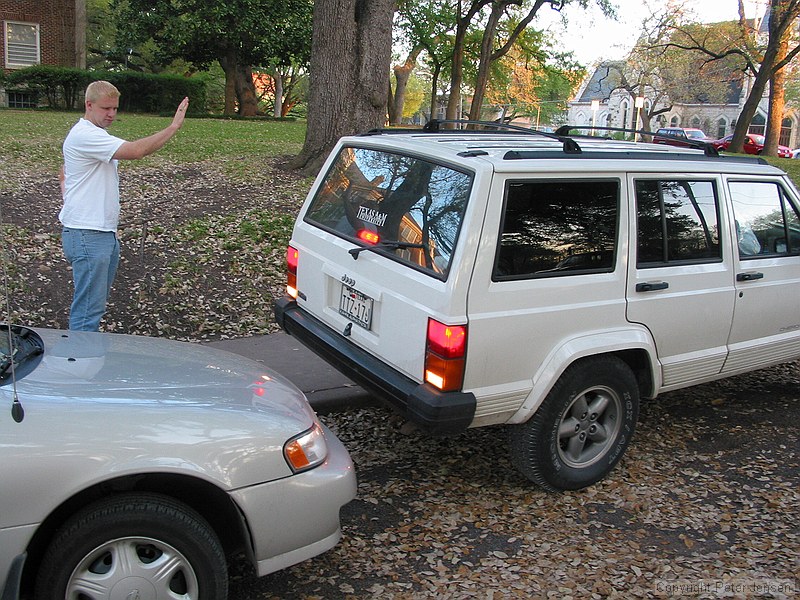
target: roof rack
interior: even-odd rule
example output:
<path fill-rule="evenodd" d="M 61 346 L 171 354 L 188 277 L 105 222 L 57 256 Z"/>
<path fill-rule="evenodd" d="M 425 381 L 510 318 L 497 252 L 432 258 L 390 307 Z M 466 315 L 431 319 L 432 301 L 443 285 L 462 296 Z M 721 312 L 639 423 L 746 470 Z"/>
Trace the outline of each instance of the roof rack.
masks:
<path fill-rule="evenodd" d="M 570 136 L 572 130 L 593 130 L 618 132 L 638 134 L 651 137 L 656 135 L 654 132 L 637 129 L 589 125 L 562 125 L 556 130 L 556 134 L 562 136 Z M 681 141 L 685 146 L 703 150 L 705 155 L 711 157 L 720 157 L 719 151 L 710 143 L 683 138 L 668 134 L 662 133 L 657 136 L 663 138 L 667 138 Z M 581 137 L 592 137 L 594 136 L 582 135 Z"/>
<path fill-rule="evenodd" d="M 408 128 L 380 129 L 373 129 L 362 135 L 392 134 L 425 133 L 452 133 L 473 134 L 481 132 L 494 133 L 501 130 L 510 133 L 514 133 L 544 137 L 562 142 L 564 154 L 580 154 L 582 150 L 578 143 L 568 135 L 562 135 L 557 132 L 553 133 L 545 132 L 503 122 L 468 120 L 442 120 L 434 119 L 429 121 L 420 129 Z M 442 129 L 444 124 L 460 125 L 469 127 L 469 129 L 464 128 Z M 476 129 L 477 125 L 484 129 Z"/>

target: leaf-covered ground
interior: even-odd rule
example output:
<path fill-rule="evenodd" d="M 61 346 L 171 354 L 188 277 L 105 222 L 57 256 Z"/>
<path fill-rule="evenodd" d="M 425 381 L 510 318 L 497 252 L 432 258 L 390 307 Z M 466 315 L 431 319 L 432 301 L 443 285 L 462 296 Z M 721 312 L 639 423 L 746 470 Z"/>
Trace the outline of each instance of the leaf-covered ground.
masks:
<path fill-rule="evenodd" d="M 284 169 L 265 163 L 259 177 L 244 180 L 226 173 L 216 162 L 188 164 L 161 164 L 123 172 L 121 189 L 123 218 L 120 229 L 121 263 L 102 327 L 105 331 L 164 336 L 176 339 L 199 341 L 273 332 L 272 302 L 285 283 L 285 251 L 295 216 L 309 183 Z M 29 173 L 15 191 L 1 194 L 6 262 L 9 273 L 12 320 L 27 325 L 66 327 L 72 291 L 69 266 L 63 257 L 57 216 L 61 203 L 57 180 L 52 174 Z"/>

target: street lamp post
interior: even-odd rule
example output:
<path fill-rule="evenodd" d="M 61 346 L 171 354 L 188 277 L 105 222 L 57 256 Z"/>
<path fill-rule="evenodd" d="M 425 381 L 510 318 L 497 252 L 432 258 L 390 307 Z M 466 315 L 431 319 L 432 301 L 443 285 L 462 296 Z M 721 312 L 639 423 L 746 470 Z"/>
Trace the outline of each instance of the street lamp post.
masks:
<path fill-rule="evenodd" d="M 634 129 L 637 129 L 640 118 L 641 110 L 644 106 L 644 102 L 645 98 L 638 95 L 635 99 L 636 115 L 636 119 L 634 123 Z M 636 135 L 634 132 L 634 141 L 636 141 Z"/>

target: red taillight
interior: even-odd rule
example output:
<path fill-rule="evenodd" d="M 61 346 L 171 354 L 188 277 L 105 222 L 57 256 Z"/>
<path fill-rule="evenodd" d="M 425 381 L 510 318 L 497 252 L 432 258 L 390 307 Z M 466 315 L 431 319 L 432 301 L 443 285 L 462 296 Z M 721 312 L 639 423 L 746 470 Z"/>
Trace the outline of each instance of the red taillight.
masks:
<path fill-rule="evenodd" d="M 444 391 L 453 391 L 460 390 L 463 384 L 467 336 L 467 325 L 446 325 L 432 319 L 428 320 L 425 367 L 425 381 Z"/>
<path fill-rule="evenodd" d="M 374 245 L 380 243 L 380 237 L 377 232 L 365 229 L 361 229 L 357 234 L 357 237 L 363 241 L 369 244 Z"/>
<path fill-rule="evenodd" d="M 286 255 L 287 267 L 287 286 L 286 290 L 288 295 L 292 296 L 293 298 L 297 298 L 298 294 L 297 287 L 297 271 L 299 256 L 299 254 L 297 250 L 291 246 L 288 246 Z"/>

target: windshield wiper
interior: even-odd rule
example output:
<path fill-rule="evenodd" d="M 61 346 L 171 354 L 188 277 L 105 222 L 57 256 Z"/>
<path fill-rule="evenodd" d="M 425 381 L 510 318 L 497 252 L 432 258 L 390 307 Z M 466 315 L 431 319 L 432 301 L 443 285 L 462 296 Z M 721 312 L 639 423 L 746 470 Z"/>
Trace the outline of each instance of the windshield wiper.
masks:
<path fill-rule="evenodd" d="M 396 241 L 392 242 L 382 242 L 374 245 L 357 247 L 349 250 L 349 254 L 356 260 L 362 251 L 375 251 L 379 249 L 384 250 L 393 250 L 410 248 L 427 249 L 428 245 L 427 244 L 413 243 L 407 242 Z"/>

